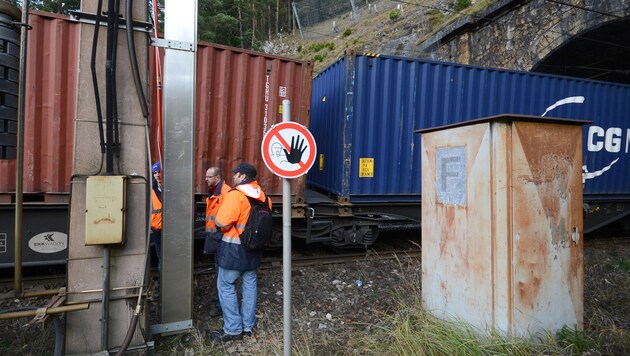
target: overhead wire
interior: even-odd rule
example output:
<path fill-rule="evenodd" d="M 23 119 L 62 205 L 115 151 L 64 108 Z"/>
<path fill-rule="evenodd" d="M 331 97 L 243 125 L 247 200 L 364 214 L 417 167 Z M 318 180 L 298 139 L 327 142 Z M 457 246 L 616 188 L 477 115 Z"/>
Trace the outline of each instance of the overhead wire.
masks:
<path fill-rule="evenodd" d="M 500 26 L 505 24 L 509 24 L 512 19 L 501 15 L 491 17 L 487 15 L 481 16 L 475 13 L 454 10 L 447 7 L 424 4 L 402 0 L 392 0 L 392 2 L 409 5 L 411 6 L 455 14 L 469 17 L 474 21 L 478 23 L 478 27 L 481 28 L 488 26 Z M 573 29 L 563 30 L 558 26 L 561 26 L 561 21 L 551 23 L 547 28 L 542 31 L 560 36 L 559 40 L 566 41 L 563 37 L 587 41 L 605 46 L 617 48 L 630 51 L 630 46 L 622 43 L 593 38 L 586 33 L 578 33 L 579 29 Z M 590 12 L 600 16 L 607 16 L 614 19 L 628 20 L 628 18 L 614 14 L 616 12 L 623 11 L 623 9 L 614 9 L 607 12 L 571 4 L 557 0 L 545 0 L 558 5 L 561 12 L 560 18 L 565 18 L 567 13 L 575 10 Z M 388 54 L 389 51 L 420 58 L 432 57 L 435 53 L 416 50 L 406 47 L 401 49 L 399 44 L 385 44 L 378 46 L 382 54 Z M 565 66 L 566 69 L 572 68 L 585 67 L 595 71 L 599 70 L 603 72 L 612 71 L 609 69 L 600 68 L 593 66 L 608 60 L 615 60 L 614 56 L 601 54 L 598 61 L 589 64 L 578 66 Z M 332 39 L 339 36 L 337 33 L 323 33 L 312 28 L 316 26 L 310 26 L 310 28 L 303 28 L 301 32 L 313 35 L 317 38 L 328 39 Z M 523 0 L 515 6 L 521 7 L 532 1 L 528 0 Z M 601 73 L 590 77 L 592 80 L 607 73 Z M 531 26 L 528 23 L 523 26 Z M 514 11 L 513 7 L 510 11 Z"/>
<path fill-rule="evenodd" d="M 487 23 L 480 27 L 484 27 L 494 23 L 507 22 L 511 20 L 506 18 L 501 19 L 482 16 L 472 13 L 467 13 L 446 8 L 444 8 L 428 5 L 414 3 L 402 0 L 390 0 L 395 2 L 414 6 L 421 7 L 468 16 L 470 16 L 478 20 L 487 20 Z M 546 0 L 546 1 L 573 8 L 615 18 L 627 20 L 630 20 L 629 18 L 616 15 L 610 12 L 605 12 L 570 4 L 555 0 Z M 618 43 L 604 41 L 591 39 L 588 40 L 604 44 L 621 47 L 626 49 L 630 49 L 630 46 L 625 46 Z M 549 30 L 552 32 L 562 35 L 567 35 L 581 37 L 580 35 L 556 30 Z M 518 5 L 520 7 L 531 1 L 531 0 L 524 1 Z M 622 11 L 621 9 L 612 11 Z"/>
<path fill-rule="evenodd" d="M 565 70 L 573 68 L 574 69 L 580 69 L 584 70 L 597 71 L 602 72 L 597 74 L 586 77 L 592 79 L 596 79 L 613 72 L 619 72 L 613 69 L 596 67 L 596 65 L 603 63 L 607 60 L 616 60 L 616 57 L 600 53 L 599 53 L 596 61 L 586 64 L 567 66 L 558 66 L 544 65 L 547 67 L 561 68 Z M 619 42 L 612 42 L 590 37 L 587 33 L 583 34 L 564 31 L 554 28 L 559 23 L 557 22 L 544 31 L 554 33 L 559 35 L 603 45 L 603 46 L 614 47 L 630 52 L 630 47 Z M 568 5 L 559 18 L 566 18 L 565 14 L 575 10 L 589 11 L 601 16 L 608 16 L 614 18 L 620 18 L 620 17 L 611 13 L 586 8 L 553 0 L 546 0 L 549 2 L 560 5 L 560 9 L 562 9 L 564 5 Z M 612 11 L 622 11 L 618 9 Z"/>
<path fill-rule="evenodd" d="M 551 28 L 549 28 L 544 31 L 554 33 L 565 36 L 577 37 L 585 39 L 594 42 L 610 46 L 614 46 L 626 49 L 630 49 L 630 46 L 622 45 L 617 42 L 612 42 L 600 40 L 593 39 L 580 34 L 563 31 Z M 607 16 L 615 18 L 621 18 L 613 13 L 600 11 L 583 7 L 577 6 L 554 0 L 545 0 L 562 6 L 567 6 L 572 8 L 595 13 L 600 15 Z M 485 26 L 495 23 L 507 22 L 511 20 L 507 18 L 499 20 L 495 18 L 489 20 Z M 566 9 L 565 13 L 571 11 L 570 9 Z M 525 2 L 521 4 L 521 6 L 525 4 Z M 622 11 L 620 10 L 613 10 L 616 11 Z M 559 17 L 563 18 L 564 16 Z"/>
<path fill-rule="evenodd" d="M 577 9 L 595 13 L 616 18 L 627 21 L 630 20 L 628 17 L 620 16 L 614 14 L 609 12 L 605 12 L 593 9 L 587 8 L 583 6 L 576 5 L 556 0 L 545 0 L 548 2 L 554 3 L 565 6 L 570 7 Z"/>
<path fill-rule="evenodd" d="M 497 17 L 492 18 L 485 16 L 480 16 L 475 14 L 471 14 L 446 8 L 423 4 L 414 3 L 402 0 L 391 0 L 398 3 L 399 3 L 446 12 L 468 16 L 470 16 L 478 21 L 487 20 L 481 27 L 509 22 L 512 19 Z M 592 42 L 608 46 L 616 47 L 630 50 L 630 46 L 622 44 L 618 42 L 613 42 L 596 39 L 580 34 L 564 31 L 550 27 L 545 31 L 568 37 L 579 38 Z M 607 16 L 618 19 L 630 20 L 626 17 L 619 16 L 611 12 L 608 12 L 591 9 L 581 6 L 569 4 L 558 0 L 546 0 L 546 1 L 571 8 L 566 10 L 565 12 L 569 12 L 573 9 L 591 12 L 603 16 Z M 531 1 L 524 1 L 516 6 L 522 6 Z M 614 59 L 611 57 L 601 56 L 602 59 Z M 624 9 L 615 9 L 614 12 L 622 11 Z"/>

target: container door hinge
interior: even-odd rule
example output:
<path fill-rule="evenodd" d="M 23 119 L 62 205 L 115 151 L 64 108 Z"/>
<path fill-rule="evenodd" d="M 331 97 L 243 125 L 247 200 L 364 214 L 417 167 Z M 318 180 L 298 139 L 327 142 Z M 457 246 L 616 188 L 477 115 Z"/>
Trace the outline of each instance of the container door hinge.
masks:
<path fill-rule="evenodd" d="M 580 238 L 580 234 L 577 227 L 573 226 L 575 227 L 572 227 L 572 231 L 571 238 L 575 245 L 577 245 Z"/>

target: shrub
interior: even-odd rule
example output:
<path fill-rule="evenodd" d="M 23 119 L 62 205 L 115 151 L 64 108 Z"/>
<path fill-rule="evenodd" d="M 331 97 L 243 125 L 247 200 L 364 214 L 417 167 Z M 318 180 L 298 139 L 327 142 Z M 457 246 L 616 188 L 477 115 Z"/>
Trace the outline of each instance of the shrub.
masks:
<path fill-rule="evenodd" d="M 318 43 L 320 42 L 309 45 L 309 49 L 310 51 L 316 53 L 326 48 L 330 50 L 332 50 L 335 48 L 335 44 L 331 42 L 327 43 Z"/>
<path fill-rule="evenodd" d="M 433 9 L 428 11 L 424 13 L 428 16 L 428 20 L 431 27 L 433 28 L 440 24 L 441 23 L 444 16 L 444 14 L 438 10 Z"/>
<path fill-rule="evenodd" d="M 392 21 L 396 21 L 400 18 L 401 14 L 401 12 L 399 9 L 395 9 L 391 11 L 390 11 L 389 15 L 389 19 Z"/>
<path fill-rule="evenodd" d="M 557 332 L 558 343 L 567 350 L 571 349 L 578 354 L 583 354 L 588 353 L 589 350 L 595 346 L 594 340 L 589 339 L 585 332 L 577 329 L 571 328 L 564 326 L 561 330 Z"/>
<path fill-rule="evenodd" d="M 347 29 L 343 32 L 342 37 L 343 38 L 345 38 L 351 35 L 352 34 L 352 30 L 351 29 Z"/>
<path fill-rule="evenodd" d="M 328 56 L 325 54 L 318 54 L 313 57 L 313 62 L 323 62 L 323 60 Z"/>
<path fill-rule="evenodd" d="M 467 8 L 471 5 L 471 0 L 457 0 L 453 6 L 453 10 L 455 11 L 459 11 L 463 10 Z"/>
<path fill-rule="evenodd" d="M 321 43 L 317 42 L 319 43 L 314 43 L 312 44 L 308 47 L 309 51 L 314 52 L 318 52 L 324 47 L 323 43 Z"/>

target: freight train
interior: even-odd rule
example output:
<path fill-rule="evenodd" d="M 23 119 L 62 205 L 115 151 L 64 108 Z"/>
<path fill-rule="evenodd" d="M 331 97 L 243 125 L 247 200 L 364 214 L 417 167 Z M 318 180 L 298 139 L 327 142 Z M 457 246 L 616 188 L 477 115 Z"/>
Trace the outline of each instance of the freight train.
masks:
<path fill-rule="evenodd" d="M 348 208 L 337 212 L 355 217 L 379 219 L 369 227 L 352 227 L 332 236 L 341 238 L 336 243 L 342 245 L 371 242 L 379 229 L 398 224 L 403 220 L 387 221 L 391 217 L 405 217 L 412 221 L 419 221 L 421 198 L 421 165 L 420 138 L 414 131 L 443 126 L 475 119 L 503 114 L 513 114 L 586 120 L 593 122 L 583 127 L 583 149 L 584 233 L 591 233 L 602 227 L 613 225 L 627 232 L 630 228 L 630 182 L 627 177 L 630 170 L 630 86 L 619 84 L 537 73 L 506 70 L 391 56 L 357 53 L 349 49 L 342 58 L 319 73 L 313 80 L 310 128 L 318 145 L 320 162 L 308 173 L 307 182 L 308 188 L 335 198 L 338 204 Z M 357 239 L 364 232 L 365 240 Z"/>
<path fill-rule="evenodd" d="M 291 119 L 309 128 L 317 141 L 318 158 L 308 174 L 292 181 L 292 234 L 294 238 L 341 247 L 370 246 L 381 232 L 389 230 L 419 230 L 421 207 L 420 135 L 413 131 L 493 115 L 507 113 L 592 120 L 593 124 L 584 128 L 584 168 L 585 231 L 589 232 L 613 223 L 627 228 L 630 223 L 630 185 L 627 181 L 630 135 L 627 117 L 630 113 L 630 86 L 536 73 L 503 70 L 399 57 L 364 54 L 348 50 L 343 57 L 313 78 L 311 63 L 256 52 L 199 42 L 197 54 L 195 198 L 197 206 L 196 237 L 203 236 L 203 204 L 206 191 L 204 172 L 208 166 L 218 164 L 227 170 L 243 159 L 259 167 L 260 183 L 274 199 L 274 215 L 279 218 L 282 211 L 282 180 L 265 168 L 259 151 L 264 132 L 282 119 L 282 99 L 291 100 Z M 78 62 L 78 24 L 68 17 L 33 11 L 31 15 L 26 72 L 24 198 L 24 265 L 64 263 L 67 256 L 68 207 L 72 164 L 74 133 Z M 0 159 L 0 267 L 11 267 L 13 262 L 13 212 L 15 189 L 15 162 Z M 150 67 L 151 135 L 153 142 L 159 142 L 159 60 L 152 58 Z M 272 246 L 281 244 L 281 218 Z"/>
<path fill-rule="evenodd" d="M 80 24 L 73 17 L 31 10 L 29 18 L 30 29 L 27 46 L 24 115 L 25 116 L 23 186 L 24 213 L 23 260 L 25 265 L 64 263 L 67 257 L 68 235 L 68 207 L 72 182 L 74 145 L 83 138 L 75 136 L 75 123 L 78 111 L 77 104 Z M 273 125 L 282 121 L 282 100 L 290 100 L 293 121 L 308 127 L 313 67 L 311 63 L 224 46 L 201 42 L 197 46 L 197 75 L 196 98 L 194 197 L 198 212 L 195 223 L 197 237 L 203 236 L 207 187 L 204 179 L 206 169 L 213 164 L 223 167 L 226 174 L 241 161 L 247 161 L 259 167 L 259 181 L 274 201 L 274 211 L 277 216 L 282 212 L 282 179 L 265 170 L 260 151 L 262 136 Z M 0 267 L 9 267 L 13 265 L 14 233 L 14 208 L 16 185 L 16 160 L 0 160 Z M 150 59 L 148 76 L 151 80 L 147 89 L 150 105 L 152 156 L 158 161 L 161 133 L 159 100 L 161 79 L 160 68 L 163 52 Z M 291 180 L 292 199 L 292 215 L 297 218 L 304 217 L 304 196 L 306 176 Z M 17 67 L 17 61 L 9 63 Z"/>

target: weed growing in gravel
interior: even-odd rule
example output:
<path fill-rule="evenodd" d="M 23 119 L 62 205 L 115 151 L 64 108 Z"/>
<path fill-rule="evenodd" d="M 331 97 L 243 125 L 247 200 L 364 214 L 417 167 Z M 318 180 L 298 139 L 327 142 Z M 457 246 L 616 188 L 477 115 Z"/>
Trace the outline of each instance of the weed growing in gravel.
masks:
<path fill-rule="evenodd" d="M 25 325 L 30 320 L 26 318 L 8 320 L 13 326 L 11 332 L 2 336 L 3 341 L 0 341 L 0 354 L 7 355 L 41 355 L 52 354 L 55 343 L 55 328 L 52 322 L 45 326 L 41 325 L 26 327 Z"/>
<path fill-rule="evenodd" d="M 537 335 L 530 340 L 514 338 L 506 339 L 495 331 L 490 331 L 489 335 L 460 320 L 446 321 L 436 318 L 422 308 L 421 287 L 421 273 L 417 270 L 409 270 L 399 261 L 401 271 L 413 271 L 413 274 L 404 275 L 400 287 L 393 292 L 393 297 L 398 303 L 398 310 L 391 315 L 385 316 L 380 324 L 373 327 L 374 333 L 363 337 L 357 342 L 374 354 L 419 355 L 528 355 L 536 354 L 553 355 L 574 355 L 627 354 L 630 350 L 630 333 L 624 325 L 624 319 L 620 320 L 616 315 L 623 314 L 626 303 L 619 303 L 617 298 L 609 294 L 610 288 L 594 288 L 597 297 L 585 300 L 585 312 L 584 331 L 566 327 L 554 335 L 549 333 Z M 629 295 L 630 276 L 625 267 L 624 258 L 619 258 L 616 266 L 606 263 L 585 264 L 585 273 L 600 277 L 593 279 L 598 283 L 613 284 L 620 287 L 613 290 L 616 295 Z M 608 275 L 612 282 L 601 276 L 597 269 L 608 271 L 612 268 L 622 273 Z M 606 309 L 605 300 L 621 307 L 612 312 Z"/>

